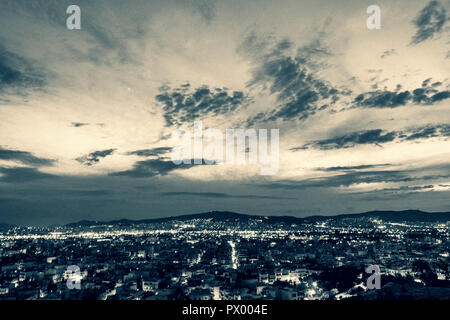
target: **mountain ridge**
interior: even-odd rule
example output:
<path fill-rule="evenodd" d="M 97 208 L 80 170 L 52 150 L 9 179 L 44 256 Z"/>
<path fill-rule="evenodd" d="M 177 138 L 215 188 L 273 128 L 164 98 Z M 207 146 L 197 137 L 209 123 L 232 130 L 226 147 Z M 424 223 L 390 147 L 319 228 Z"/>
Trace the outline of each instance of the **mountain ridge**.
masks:
<path fill-rule="evenodd" d="M 428 212 L 410 209 L 401 211 L 384 211 L 380 210 L 349 214 L 341 214 L 333 216 L 321 216 L 323 215 L 310 216 L 302 218 L 293 216 L 274 216 L 254 215 L 225 211 L 213 211 L 160 218 L 142 219 L 137 220 L 127 219 L 122 219 L 107 221 L 99 221 L 83 220 L 64 225 L 68 227 L 106 225 L 121 225 L 150 224 L 174 221 L 187 221 L 197 219 L 211 219 L 214 221 L 220 221 L 229 222 L 239 220 L 239 222 L 248 222 L 251 220 L 261 220 L 266 223 L 271 224 L 279 223 L 294 224 L 298 224 L 311 223 L 330 220 L 354 219 L 367 218 L 378 218 L 384 221 L 389 222 L 445 222 L 450 221 L 450 212 Z"/>

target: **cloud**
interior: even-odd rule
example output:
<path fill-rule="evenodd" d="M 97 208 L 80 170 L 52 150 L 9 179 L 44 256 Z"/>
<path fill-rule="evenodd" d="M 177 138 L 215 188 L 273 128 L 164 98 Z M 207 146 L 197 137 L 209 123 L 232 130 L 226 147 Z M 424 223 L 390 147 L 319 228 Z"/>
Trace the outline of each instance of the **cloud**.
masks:
<path fill-rule="evenodd" d="M 76 60 L 87 61 L 98 64 L 111 65 L 115 63 L 135 63 L 135 54 L 127 42 L 144 37 L 143 26 L 147 21 L 150 11 L 155 4 L 148 2 L 141 2 L 135 6 L 116 1 L 109 3 L 102 1 L 95 2 L 80 0 L 76 4 L 81 7 L 82 26 L 80 38 L 73 42 L 64 43 L 65 48 L 70 52 L 70 56 Z M 73 3 L 65 1 L 34 0 L 30 3 L 25 1 L 3 0 L 8 18 L 13 17 L 22 22 L 24 28 L 34 28 L 37 23 L 43 28 L 49 27 L 53 30 L 58 30 L 60 36 L 64 37 L 67 30 L 65 26 L 67 17 L 66 8 Z"/>
<path fill-rule="evenodd" d="M 369 130 L 354 132 L 340 136 L 329 139 L 314 141 L 316 142 L 309 143 L 300 148 L 293 148 L 290 150 L 294 151 L 311 147 L 316 148 L 323 150 L 337 149 L 354 147 L 354 146 L 362 144 L 377 144 L 394 141 L 398 135 L 397 131 L 385 133 L 382 129 L 375 129 L 373 130 Z"/>
<path fill-rule="evenodd" d="M 434 190 L 434 185 L 424 185 L 420 186 L 402 186 L 395 188 L 385 188 L 366 191 L 360 192 L 352 192 L 353 195 L 359 196 L 362 201 L 383 201 L 395 199 L 405 198 L 414 195 L 419 196 L 420 194 L 432 192 L 440 192 Z"/>
<path fill-rule="evenodd" d="M 324 32 L 320 32 L 314 41 L 295 50 L 294 44 L 290 40 L 275 41 L 271 38 L 267 39 L 259 37 L 254 33 L 247 37 L 241 46 L 240 51 L 245 53 L 252 61 L 252 76 L 247 85 L 250 89 L 259 89 L 275 96 L 277 104 L 272 110 L 259 113 L 249 119 L 248 123 L 252 125 L 257 122 L 266 121 L 300 119 L 305 119 L 319 111 L 327 109 L 351 94 L 351 90 L 335 86 L 327 80 L 322 79 L 319 75 L 327 66 L 323 59 L 332 55 L 324 43 Z M 440 82 L 430 83 L 431 77 L 421 87 L 410 90 L 401 90 L 402 86 L 398 85 L 396 90 L 383 89 L 365 92 L 355 95 L 351 103 L 353 107 L 370 108 L 394 108 L 404 106 L 410 103 L 417 105 L 431 105 L 450 98 L 450 92 L 446 90 L 439 91 Z M 397 54 L 396 49 L 390 49 L 382 53 L 382 58 Z M 370 69 L 370 73 L 378 73 L 382 70 Z M 374 84 L 371 88 L 376 89 L 379 84 Z"/>
<path fill-rule="evenodd" d="M 21 167 L 17 167 L 11 168 L 0 167 L 0 182 L 13 183 L 22 183 L 37 180 L 44 179 L 55 178 L 56 176 L 38 171 L 36 168 Z"/>
<path fill-rule="evenodd" d="M 437 1 L 430 1 L 417 15 L 413 22 L 417 29 L 416 32 L 411 41 L 411 44 L 415 45 L 432 38 L 437 34 L 441 32 L 447 20 L 445 8 Z"/>
<path fill-rule="evenodd" d="M 430 125 L 426 126 L 407 129 L 400 132 L 399 137 L 402 141 L 408 141 L 420 139 L 426 139 L 436 137 L 450 137 L 450 125 L 444 124 L 442 125 Z"/>
<path fill-rule="evenodd" d="M 30 90 L 40 89 L 44 87 L 46 83 L 46 76 L 42 68 L 37 67 L 37 63 L 26 59 L 8 51 L 0 44 L 0 94 L 8 94 L 26 96 Z"/>
<path fill-rule="evenodd" d="M 331 55 L 323 41 L 322 33 L 314 40 L 306 45 L 297 49 L 295 56 L 291 53 L 294 46 L 288 39 L 276 42 L 258 37 L 253 33 L 245 39 L 241 51 L 245 52 L 253 61 L 252 77 L 248 84 L 249 88 L 261 88 L 276 96 L 278 104 L 273 110 L 264 114 L 262 112 L 248 122 L 275 120 L 279 118 L 284 120 L 297 119 L 305 119 L 319 110 L 324 109 L 338 101 L 341 94 L 347 94 L 335 88 L 327 81 L 320 79 L 316 71 L 325 67 L 320 58 Z"/>
<path fill-rule="evenodd" d="M 324 188 L 347 187 L 354 184 L 365 183 L 397 182 L 400 181 L 405 182 L 410 180 L 410 179 L 405 172 L 397 170 L 371 170 L 373 171 L 353 172 L 349 172 L 342 174 L 331 176 L 327 176 L 297 181 L 291 180 L 287 180 L 268 183 L 259 187 L 271 189 L 290 189 L 294 190 L 298 189 L 319 188 Z"/>
<path fill-rule="evenodd" d="M 396 141 L 396 142 L 417 140 L 420 139 L 427 139 L 437 137 L 450 137 L 450 125 L 430 125 L 428 126 L 413 128 L 397 131 L 385 131 L 381 129 L 376 129 L 353 132 L 328 139 L 314 141 L 299 147 L 295 147 L 290 149 L 292 151 L 304 150 L 310 148 L 315 148 L 323 150 L 340 149 L 351 148 L 360 145 L 370 144 L 379 145 L 390 142 Z"/>
<path fill-rule="evenodd" d="M 77 128 L 80 127 L 86 126 L 90 124 L 86 123 L 76 122 L 72 122 L 71 126 L 72 124 L 72 126 Z"/>
<path fill-rule="evenodd" d="M 395 49 L 392 49 L 384 51 L 380 57 L 383 59 L 383 58 L 388 57 L 394 55 L 398 55 L 398 54 Z"/>
<path fill-rule="evenodd" d="M 162 176 L 166 175 L 171 172 L 178 169 L 183 170 L 191 168 L 197 165 L 193 164 L 196 159 L 191 159 L 191 164 L 185 164 L 183 163 L 179 165 L 174 164 L 171 160 L 155 159 L 151 159 L 149 160 L 139 161 L 135 163 L 132 169 L 124 171 L 111 173 L 110 176 L 125 176 L 135 178 L 143 178 L 157 176 L 159 175 Z"/>
<path fill-rule="evenodd" d="M 413 192 L 424 190 L 429 190 L 434 188 L 434 185 L 425 185 L 423 186 L 403 186 L 395 188 L 389 188 L 381 189 L 381 191 L 393 193 L 402 192 L 408 192 L 415 191 Z M 379 188 L 378 191 L 380 190 Z"/>
<path fill-rule="evenodd" d="M 377 164 L 373 165 L 368 165 L 348 166 L 338 166 L 323 168 L 318 168 L 315 170 L 322 171 L 334 172 L 337 171 L 352 171 L 356 170 L 357 171 L 365 169 L 373 169 L 375 168 L 389 166 L 389 164 Z"/>
<path fill-rule="evenodd" d="M 356 108 L 397 108 L 408 104 L 423 105 L 431 105 L 450 98 L 450 92 L 446 90 L 439 90 L 440 82 L 431 83 L 431 77 L 424 81 L 421 87 L 410 90 L 401 90 L 402 86 L 398 85 L 396 90 L 383 89 L 365 92 L 355 95 L 351 102 L 344 98 L 352 95 L 352 91 L 346 88 L 338 87 L 323 79 L 319 75 L 327 66 L 323 59 L 332 55 L 324 43 L 325 39 L 324 32 L 319 32 L 318 36 L 311 42 L 295 50 L 294 44 L 288 40 L 276 41 L 271 38 L 266 39 L 259 37 L 254 33 L 247 37 L 241 46 L 240 51 L 245 53 L 252 63 L 252 76 L 247 85 L 251 89 L 257 89 L 275 96 L 277 104 L 272 110 L 261 112 L 249 118 L 248 124 L 253 125 L 258 122 L 271 121 L 279 119 L 288 120 L 305 119 L 319 111 L 327 109 L 341 101 L 344 105 L 349 102 Z M 382 58 L 397 54 L 396 49 L 390 49 L 382 53 Z M 382 70 L 369 70 L 377 73 Z M 375 83 L 373 89 L 378 88 Z"/>
<path fill-rule="evenodd" d="M 26 165 L 37 166 L 35 167 L 52 166 L 56 161 L 52 159 L 40 158 L 35 156 L 31 153 L 23 151 L 14 150 L 10 150 L 0 147 L 0 160 L 9 160 L 19 162 Z"/>
<path fill-rule="evenodd" d="M 362 184 L 379 183 L 411 182 L 416 181 L 424 181 L 436 179 L 446 178 L 450 177 L 449 174 L 422 175 L 418 175 L 419 172 L 415 170 L 371 170 L 365 171 L 347 172 L 343 174 L 313 178 L 298 181 L 290 180 L 277 181 L 259 185 L 260 188 L 295 190 L 299 189 L 318 188 L 325 188 L 348 187 L 352 185 Z"/>
<path fill-rule="evenodd" d="M 413 140 L 427 138 L 437 137 L 440 135 L 439 132 L 439 127 L 424 127 L 426 128 L 421 128 L 414 132 L 409 135 L 406 135 L 404 139 L 407 140 Z M 445 135 L 445 130 L 444 133 Z"/>
<path fill-rule="evenodd" d="M 100 197 L 113 195 L 113 191 L 105 189 L 100 189 L 98 190 L 66 190 L 62 191 L 63 194 L 67 196 L 86 197 Z"/>
<path fill-rule="evenodd" d="M 370 164 L 367 169 L 363 165 L 361 169 L 357 169 L 345 170 L 341 172 L 338 170 L 330 170 L 331 173 L 337 172 L 337 174 L 331 174 L 300 180 L 288 179 L 267 182 L 263 184 L 259 184 L 258 187 L 269 189 L 302 190 L 312 188 L 320 188 L 324 189 L 328 188 L 349 187 L 353 185 L 363 184 L 398 183 L 407 183 L 409 187 L 413 188 L 414 182 L 423 181 L 427 185 L 433 184 L 434 185 L 439 183 L 437 180 L 446 179 L 440 183 L 445 183 L 450 176 L 450 164 L 446 163 L 437 164 L 413 168 L 403 169 L 372 169 Z M 386 166 L 383 164 L 373 166 Z M 405 188 L 396 186 L 393 188 Z M 358 191 L 352 193 L 358 195 Z M 416 191 L 420 189 L 416 188 Z"/>
<path fill-rule="evenodd" d="M 161 104 L 167 126 L 180 125 L 186 122 L 191 122 L 199 118 L 207 116 L 214 116 L 231 113 L 241 106 L 248 102 L 248 99 L 242 91 L 231 91 L 226 88 L 211 88 L 206 85 L 200 87 L 192 90 L 190 88 L 190 84 L 186 84 L 174 89 L 167 86 L 162 86 L 159 94 L 155 97 L 157 102 Z"/>
<path fill-rule="evenodd" d="M 135 155 L 143 157 L 158 156 L 162 155 L 160 154 L 165 154 L 171 151 L 173 149 L 170 147 L 159 147 L 155 148 L 149 149 L 144 149 L 128 152 L 127 155 Z"/>
<path fill-rule="evenodd" d="M 167 196 L 188 196 L 192 197 L 211 198 L 224 198 L 247 199 L 261 199 L 280 200 L 295 199 L 297 198 L 287 197 L 270 196 L 264 195 L 250 195 L 246 194 L 242 195 L 233 195 L 225 193 L 203 192 L 164 192 L 160 195 Z"/>
<path fill-rule="evenodd" d="M 378 90 L 359 94 L 353 101 L 354 106 L 358 107 L 375 108 L 394 108 L 407 105 L 409 103 L 427 105 L 433 104 L 444 100 L 450 98 L 450 92 L 446 90 L 444 91 L 440 91 L 436 88 L 440 86 L 441 82 L 430 83 L 431 78 L 424 80 L 422 87 L 414 89 L 411 92 L 407 90 L 403 91 L 400 91 L 401 86 L 398 86 L 398 91 Z"/>
<path fill-rule="evenodd" d="M 96 151 L 84 156 L 76 158 L 75 160 L 82 164 L 83 164 L 87 166 L 92 166 L 100 161 L 101 158 L 105 158 L 109 155 L 113 154 L 116 149 L 106 149 L 108 150 Z"/>
<path fill-rule="evenodd" d="M 398 92 L 394 92 L 386 90 L 379 90 L 360 94 L 353 100 L 356 106 L 372 108 L 393 108 L 406 105 L 411 99 L 411 93 L 408 91 Z"/>

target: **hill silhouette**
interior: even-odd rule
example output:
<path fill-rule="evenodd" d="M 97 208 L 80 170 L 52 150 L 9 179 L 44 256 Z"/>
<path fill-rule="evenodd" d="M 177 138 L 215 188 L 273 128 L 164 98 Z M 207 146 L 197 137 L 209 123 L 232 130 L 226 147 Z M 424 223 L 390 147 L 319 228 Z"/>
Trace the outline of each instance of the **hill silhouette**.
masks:
<path fill-rule="evenodd" d="M 162 218 L 158 218 L 137 220 L 124 219 L 108 221 L 97 221 L 83 220 L 78 222 L 67 224 L 67 227 L 104 225 L 123 225 L 121 226 L 140 224 L 151 224 L 175 221 L 206 220 L 217 222 L 234 222 L 247 223 L 253 221 L 257 221 L 269 224 L 283 223 L 286 224 L 298 224 L 311 223 L 330 220 L 334 221 L 348 219 L 359 219 L 370 218 L 379 219 L 386 222 L 415 222 L 444 223 L 450 220 L 450 212 L 426 212 L 418 210 L 405 210 L 403 211 L 372 211 L 363 213 L 349 214 L 343 214 L 332 216 L 311 216 L 302 218 L 291 216 L 273 216 L 253 215 L 224 211 L 213 211 L 202 213 L 181 215 Z"/>

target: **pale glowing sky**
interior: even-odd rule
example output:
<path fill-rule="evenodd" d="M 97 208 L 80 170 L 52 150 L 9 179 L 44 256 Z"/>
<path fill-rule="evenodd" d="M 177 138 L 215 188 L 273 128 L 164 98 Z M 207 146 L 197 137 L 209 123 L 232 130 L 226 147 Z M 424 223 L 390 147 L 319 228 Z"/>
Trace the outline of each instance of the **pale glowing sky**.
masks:
<path fill-rule="evenodd" d="M 366 9 L 373 2 L 328 0 L 280 1 L 179 0 L 159 1 L 77 1 L 1 0 L 0 9 L 0 222 L 27 224 L 65 223 L 85 219 L 148 218 L 216 210 L 226 210 L 255 214 L 304 216 L 359 212 L 378 209 L 420 209 L 430 211 L 450 211 L 450 129 L 449 96 L 450 52 L 449 1 L 379 1 L 382 29 L 368 31 Z M 171 134 L 175 129 L 193 130 L 195 120 L 201 120 L 204 127 L 224 129 L 231 128 L 280 129 L 280 168 L 275 176 L 261 176 L 256 165 L 204 165 L 180 168 L 170 162 Z M 66 30 L 66 7 L 72 4 L 80 5 L 82 30 Z"/>

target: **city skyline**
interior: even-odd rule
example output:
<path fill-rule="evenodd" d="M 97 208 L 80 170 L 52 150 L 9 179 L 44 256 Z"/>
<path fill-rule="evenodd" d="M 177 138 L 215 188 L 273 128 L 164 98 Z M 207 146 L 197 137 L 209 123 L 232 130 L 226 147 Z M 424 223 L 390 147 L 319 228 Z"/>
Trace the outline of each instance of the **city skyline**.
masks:
<path fill-rule="evenodd" d="M 421 221 L 411 212 L 403 215 L 359 216 L 301 221 L 286 219 L 269 219 L 225 213 L 214 213 L 167 220 L 129 224 L 125 222 L 92 224 L 84 223 L 50 227 L 14 227 L 0 233 L 0 300 L 183 300 L 193 305 L 198 306 L 197 300 L 232 300 L 244 304 L 249 301 L 302 300 L 449 300 L 449 228 L 448 213 L 430 221 Z"/>

